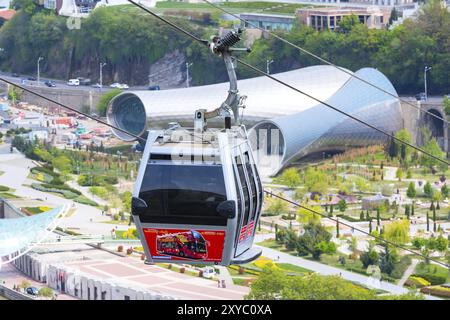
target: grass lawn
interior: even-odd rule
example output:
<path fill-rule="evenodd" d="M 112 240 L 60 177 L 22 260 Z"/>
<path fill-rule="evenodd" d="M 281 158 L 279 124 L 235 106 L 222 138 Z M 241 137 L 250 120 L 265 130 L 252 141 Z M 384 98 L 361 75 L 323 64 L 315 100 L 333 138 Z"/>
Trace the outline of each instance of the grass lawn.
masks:
<path fill-rule="evenodd" d="M 310 273 L 314 272 L 310 270 L 299 266 L 287 263 L 275 263 L 275 265 L 284 270 L 289 272 L 290 273 L 294 272 L 295 273 L 302 273 L 302 274 L 306 273 Z"/>
<path fill-rule="evenodd" d="M 450 282 L 449 270 L 446 268 L 439 265 L 434 264 L 430 264 L 428 265 L 422 262 L 417 265 L 414 273 L 420 276 L 420 275 L 431 274 L 437 276 L 445 277 L 447 279 L 446 282 Z"/>
<path fill-rule="evenodd" d="M 291 254 L 296 252 L 294 251 L 290 251 L 286 249 L 283 245 L 281 245 L 278 243 L 273 239 L 267 239 L 263 241 L 256 243 L 258 245 L 273 249 L 281 251 L 282 252 L 289 253 Z"/>
<path fill-rule="evenodd" d="M 8 192 L 0 192 L 0 198 L 8 199 L 12 199 L 19 198 L 19 197 L 15 195 Z"/>
<path fill-rule="evenodd" d="M 129 220 L 128 219 L 123 221 L 121 220 L 111 220 L 101 221 L 101 223 L 111 224 L 118 225 L 127 225 L 129 224 Z"/>
<path fill-rule="evenodd" d="M 341 254 L 337 254 L 331 255 L 324 254 L 320 256 L 320 261 L 318 261 L 314 259 L 310 256 L 304 257 L 309 260 L 318 262 L 335 267 L 349 271 L 367 275 L 366 270 L 359 259 L 355 260 L 350 259 L 347 257 L 345 257 L 345 265 L 342 265 L 339 261 L 339 256 L 345 256 Z"/>

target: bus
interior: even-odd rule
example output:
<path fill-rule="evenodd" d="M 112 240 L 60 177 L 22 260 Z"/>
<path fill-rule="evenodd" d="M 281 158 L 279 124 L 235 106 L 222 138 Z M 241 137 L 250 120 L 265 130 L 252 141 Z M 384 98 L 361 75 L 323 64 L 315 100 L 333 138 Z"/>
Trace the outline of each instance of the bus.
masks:
<path fill-rule="evenodd" d="M 202 235 L 198 232 L 194 230 L 184 232 L 172 233 L 157 236 L 157 252 L 160 254 L 170 255 L 179 257 L 184 258 L 195 259 L 199 259 L 203 260 L 207 258 L 206 242 Z"/>

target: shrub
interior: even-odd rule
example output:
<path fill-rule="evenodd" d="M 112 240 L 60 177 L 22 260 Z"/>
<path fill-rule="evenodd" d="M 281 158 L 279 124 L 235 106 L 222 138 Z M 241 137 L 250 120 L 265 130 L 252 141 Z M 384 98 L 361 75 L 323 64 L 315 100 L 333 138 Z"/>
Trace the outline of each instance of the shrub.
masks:
<path fill-rule="evenodd" d="M 9 191 L 9 187 L 1 185 L 0 186 L 0 192 L 5 192 Z"/>
<path fill-rule="evenodd" d="M 46 187 L 42 184 L 34 183 L 32 183 L 31 187 L 34 189 L 45 192 L 50 192 L 62 194 L 65 198 L 70 199 L 74 199 L 78 197 L 80 195 L 78 194 L 68 190 L 64 190 L 56 186 L 52 187 Z"/>
<path fill-rule="evenodd" d="M 143 262 L 145 259 L 145 254 L 141 254 L 140 260 L 141 259 Z"/>
<path fill-rule="evenodd" d="M 123 246 L 121 245 L 119 245 L 117 251 L 119 252 L 123 252 Z"/>
<path fill-rule="evenodd" d="M 179 269 L 180 273 L 185 273 L 185 267 L 182 267 Z"/>
<path fill-rule="evenodd" d="M 431 274 L 429 273 L 425 273 L 427 274 L 423 274 L 417 275 L 419 274 L 414 274 L 411 276 L 416 277 L 420 277 L 424 279 L 430 283 L 432 285 L 440 285 L 445 283 L 446 281 L 446 277 L 444 276 Z"/>
<path fill-rule="evenodd" d="M 63 184 L 61 185 L 56 185 L 52 183 L 51 184 L 45 183 L 44 183 L 40 185 L 42 185 L 42 187 L 47 188 L 54 188 L 60 190 L 65 190 L 69 191 L 78 195 L 79 195 L 83 194 L 79 191 L 75 189 Z"/>
<path fill-rule="evenodd" d="M 432 285 L 431 284 L 430 282 L 420 277 L 414 276 L 410 276 L 405 283 L 405 285 L 410 286 L 415 286 L 416 288 L 420 288 L 428 286 Z"/>
<path fill-rule="evenodd" d="M 95 206 L 99 205 L 96 202 L 89 199 L 82 195 L 81 195 L 74 199 L 75 203 L 76 202 L 87 205 Z"/>
<path fill-rule="evenodd" d="M 442 297 L 450 297 L 450 288 L 441 286 L 437 286 L 433 287 L 425 287 L 420 290 L 421 292 L 425 294 L 429 294 Z"/>
<path fill-rule="evenodd" d="M 104 176 L 103 178 L 104 182 L 108 184 L 113 185 L 118 183 L 118 178 L 114 176 Z"/>
<path fill-rule="evenodd" d="M 44 297 L 49 298 L 53 297 L 53 290 L 51 288 L 45 287 L 40 289 L 38 295 Z"/>
<path fill-rule="evenodd" d="M 126 255 L 131 255 L 133 253 L 133 249 L 132 248 L 128 248 L 126 252 L 128 254 Z"/>

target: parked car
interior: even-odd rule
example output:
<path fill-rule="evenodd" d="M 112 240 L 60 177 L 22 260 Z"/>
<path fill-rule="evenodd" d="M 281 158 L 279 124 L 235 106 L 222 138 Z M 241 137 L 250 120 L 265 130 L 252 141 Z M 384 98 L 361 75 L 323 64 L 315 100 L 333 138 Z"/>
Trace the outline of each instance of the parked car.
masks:
<path fill-rule="evenodd" d="M 36 296 L 39 294 L 39 290 L 37 288 L 33 287 L 29 287 L 27 288 L 26 289 L 26 293 L 31 295 Z"/>
<path fill-rule="evenodd" d="M 69 82 L 68 80 L 67 85 L 72 86 L 79 86 L 80 84 L 80 83 L 79 79 L 69 79 Z"/>
<path fill-rule="evenodd" d="M 112 88 L 119 88 L 120 87 L 120 83 L 119 83 L 115 82 L 117 83 L 113 83 L 109 86 Z"/>
<path fill-rule="evenodd" d="M 21 76 L 17 73 L 12 73 L 12 77 L 19 77 Z"/>
<path fill-rule="evenodd" d="M 121 89 L 129 89 L 129 86 L 126 84 L 119 84 L 118 88 Z"/>
<path fill-rule="evenodd" d="M 424 101 L 426 100 L 426 96 L 424 92 L 420 93 L 419 93 L 415 95 L 415 97 L 417 101 Z"/>
<path fill-rule="evenodd" d="M 44 82 L 45 85 L 49 87 L 56 87 L 56 84 L 53 82 L 49 80 L 48 80 Z"/>
<path fill-rule="evenodd" d="M 154 85 L 156 86 L 150 86 L 149 85 L 148 90 L 152 91 L 156 91 L 160 90 L 160 86 L 158 85 Z"/>
<path fill-rule="evenodd" d="M 102 86 L 98 83 L 94 84 L 91 86 L 94 88 L 101 88 Z"/>
<path fill-rule="evenodd" d="M 203 276 L 204 278 L 208 278 L 208 279 L 212 278 L 216 275 L 216 271 L 215 273 L 214 268 L 210 267 L 207 267 L 203 268 Z"/>
<path fill-rule="evenodd" d="M 88 78 L 78 77 L 78 79 L 80 83 L 80 85 L 84 85 L 87 86 L 91 84 L 91 80 Z"/>
<path fill-rule="evenodd" d="M 37 78 L 33 76 L 31 76 L 27 78 L 28 80 L 33 81 L 37 81 Z"/>

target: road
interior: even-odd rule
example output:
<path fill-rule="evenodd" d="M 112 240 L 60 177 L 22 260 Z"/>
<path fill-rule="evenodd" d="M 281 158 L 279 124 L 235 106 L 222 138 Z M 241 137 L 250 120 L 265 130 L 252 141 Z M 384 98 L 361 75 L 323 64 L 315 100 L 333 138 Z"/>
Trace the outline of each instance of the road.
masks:
<path fill-rule="evenodd" d="M 79 85 L 81 86 L 71 86 L 67 85 L 67 81 L 57 79 L 53 79 L 45 77 L 40 76 L 40 85 L 39 87 L 37 81 L 33 81 L 27 80 L 29 76 L 27 75 L 21 75 L 18 77 L 13 77 L 11 73 L 4 72 L 0 72 L 0 77 L 17 84 L 22 85 L 31 89 L 38 87 L 41 88 L 56 89 L 60 89 L 78 91 L 100 91 L 100 89 L 92 87 L 91 85 L 87 86 Z M 146 90 L 148 86 L 137 86 L 131 87 L 127 90 Z M 56 87 L 50 88 L 43 83 L 48 80 L 54 82 L 56 85 Z M 109 84 L 104 83 L 101 91 L 106 92 L 110 90 Z M 25 79 L 25 84 L 21 82 Z"/>

